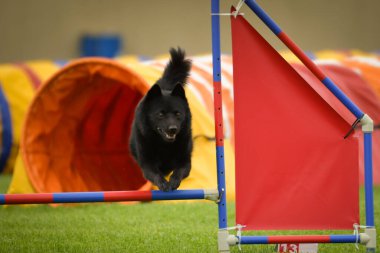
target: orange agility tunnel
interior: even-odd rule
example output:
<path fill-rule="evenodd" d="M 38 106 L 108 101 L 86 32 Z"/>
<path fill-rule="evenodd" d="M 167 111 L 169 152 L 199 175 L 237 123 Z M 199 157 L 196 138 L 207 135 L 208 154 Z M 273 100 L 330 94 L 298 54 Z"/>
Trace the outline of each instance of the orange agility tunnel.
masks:
<path fill-rule="evenodd" d="M 80 191 L 105 189 L 109 190 L 128 189 L 140 189 L 146 183 L 137 166 L 129 155 L 128 144 L 128 136 L 134 112 L 127 108 L 134 108 L 148 88 L 148 84 L 140 77 L 124 67 L 119 67 L 117 63 L 99 59 L 95 61 L 90 59 L 78 61 L 64 68 L 50 78 L 38 92 L 29 108 L 21 141 L 23 160 L 28 171 L 29 178 L 37 192 L 50 191 Z M 92 173 L 95 167 L 97 173 Z"/>

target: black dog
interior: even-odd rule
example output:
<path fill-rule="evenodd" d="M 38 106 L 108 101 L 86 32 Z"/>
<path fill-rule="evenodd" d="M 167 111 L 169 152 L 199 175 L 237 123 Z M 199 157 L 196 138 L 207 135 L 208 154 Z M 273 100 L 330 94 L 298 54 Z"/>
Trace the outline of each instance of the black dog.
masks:
<path fill-rule="evenodd" d="M 185 58 L 185 52 L 179 48 L 177 50 L 172 48 L 170 51 L 171 58 L 165 69 L 162 77 L 156 82 L 142 99 L 136 108 L 130 140 L 130 149 L 133 156 L 141 168 L 145 178 L 157 186 L 163 191 L 168 191 L 177 189 L 183 179 L 189 175 L 191 167 L 191 156 L 193 145 L 192 141 L 191 118 L 191 114 L 183 86 L 185 85 L 191 68 L 191 61 Z M 172 172 L 169 182 L 164 178 Z"/>

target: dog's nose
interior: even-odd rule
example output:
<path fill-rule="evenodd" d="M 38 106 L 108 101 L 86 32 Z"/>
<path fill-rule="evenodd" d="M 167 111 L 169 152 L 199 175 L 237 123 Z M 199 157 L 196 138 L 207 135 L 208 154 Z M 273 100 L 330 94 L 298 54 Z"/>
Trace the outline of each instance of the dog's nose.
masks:
<path fill-rule="evenodd" d="M 177 126 L 171 125 L 173 126 L 169 126 L 168 128 L 168 132 L 171 134 L 175 134 L 177 130 Z"/>

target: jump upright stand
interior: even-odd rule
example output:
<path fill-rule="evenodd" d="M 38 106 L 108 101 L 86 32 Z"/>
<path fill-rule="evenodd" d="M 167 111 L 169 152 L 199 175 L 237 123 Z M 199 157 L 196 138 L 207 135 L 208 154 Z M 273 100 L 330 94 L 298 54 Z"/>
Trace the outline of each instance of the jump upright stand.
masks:
<path fill-rule="evenodd" d="M 355 235 L 297 235 L 275 236 L 249 236 L 233 235 L 229 234 L 227 227 L 227 214 L 224 196 L 226 194 L 222 194 L 219 204 L 219 219 L 218 248 L 219 252 L 230 252 L 230 246 L 245 244 L 269 244 L 292 243 L 360 243 L 366 245 L 367 252 L 375 252 L 376 248 L 376 231 L 374 221 L 373 187 L 372 172 L 372 139 L 373 123 L 370 117 L 364 113 L 329 79 L 285 33 L 281 29 L 256 2 L 255 0 L 244 0 L 246 4 L 265 24 L 299 59 L 341 102 L 361 123 L 364 136 L 365 168 L 365 192 L 366 214 L 366 224 L 364 233 L 358 233 Z M 221 193 L 225 193 L 224 177 L 223 144 L 223 120 L 221 103 L 221 86 L 220 71 L 221 67 L 220 42 L 220 29 L 219 0 L 211 0 L 212 38 L 213 67 L 214 79 L 215 126 L 216 137 L 219 142 L 216 143 L 217 154 L 218 190 Z"/>
<path fill-rule="evenodd" d="M 218 13 L 220 12 L 219 4 L 219 0 L 212 0 L 211 5 L 211 13 L 217 15 L 211 15 L 212 19 L 212 46 L 213 68 L 214 105 L 215 130 L 216 146 L 217 173 L 218 189 L 220 196 L 218 207 L 219 230 L 218 233 L 218 248 L 220 252 L 229 252 L 229 245 L 227 241 L 229 236 L 227 229 L 227 217 L 226 194 L 225 174 L 224 172 L 225 168 L 224 155 L 224 142 L 223 119 L 222 96 L 221 71 L 221 60 L 220 37 L 220 21 Z"/>

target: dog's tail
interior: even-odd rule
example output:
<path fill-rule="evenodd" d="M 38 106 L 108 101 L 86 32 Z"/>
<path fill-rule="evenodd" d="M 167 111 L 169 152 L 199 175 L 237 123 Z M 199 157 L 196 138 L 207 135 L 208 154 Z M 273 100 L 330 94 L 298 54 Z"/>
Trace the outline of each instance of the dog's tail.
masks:
<path fill-rule="evenodd" d="M 178 47 L 178 49 L 172 48 L 171 47 L 170 52 L 171 58 L 169 62 L 166 66 L 162 78 L 158 83 L 161 88 L 165 90 L 173 90 L 175 86 L 179 83 L 185 85 L 190 73 L 191 65 L 192 65 L 191 60 L 185 58 L 185 51 Z"/>

